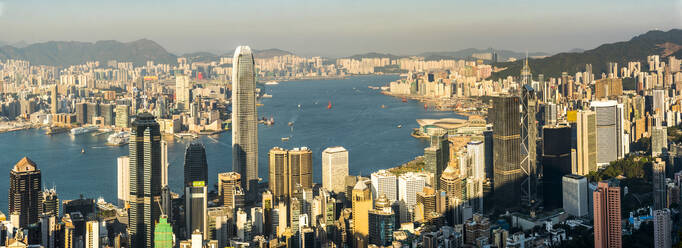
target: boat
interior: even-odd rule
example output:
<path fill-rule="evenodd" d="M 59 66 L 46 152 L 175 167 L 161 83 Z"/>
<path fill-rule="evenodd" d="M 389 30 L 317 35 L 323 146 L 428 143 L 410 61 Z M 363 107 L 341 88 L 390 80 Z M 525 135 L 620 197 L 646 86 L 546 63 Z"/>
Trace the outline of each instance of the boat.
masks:
<path fill-rule="evenodd" d="M 397 128 L 402 128 L 402 125 L 398 125 Z"/>
<path fill-rule="evenodd" d="M 117 132 L 108 136 L 107 141 L 107 145 L 119 146 L 123 145 L 128 144 L 130 135 L 128 132 Z"/>
<path fill-rule="evenodd" d="M 332 104 L 330 100 L 328 103 L 327 109 L 331 109 L 332 108 Z"/>
<path fill-rule="evenodd" d="M 267 94 L 263 94 L 262 97 L 263 98 L 272 98 L 272 95 L 265 93 Z"/>
<path fill-rule="evenodd" d="M 83 147 L 81 151 L 82 154 L 86 152 L 85 151 Z"/>
<path fill-rule="evenodd" d="M 301 108 L 301 104 L 298 104 L 298 108 Z"/>
<path fill-rule="evenodd" d="M 293 126 L 293 122 L 288 122 L 288 126 Z"/>
<path fill-rule="evenodd" d="M 382 104 L 381 107 L 382 109 L 385 108 L 385 105 Z"/>
<path fill-rule="evenodd" d="M 406 103 L 407 101 L 407 100 L 404 96 L 402 99 L 402 102 Z"/>
<path fill-rule="evenodd" d="M 70 132 L 73 135 L 78 135 L 92 132 L 97 130 L 99 129 L 95 126 L 87 126 L 83 127 L 79 127 L 71 129 Z"/>
<path fill-rule="evenodd" d="M 279 83 L 278 82 L 273 80 L 274 81 L 269 81 L 264 84 L 266 85 L 278 85 Z"/>
<path fill-rule="evenodd" d="M 428 106 L 425 102 L 424 107 L 425 108 L 423 109 L 428 110 Z"/>
<path fill-rule="evenodd" d="M 284 141 L 289 141 L 290 138 L 288 137 L 282 137 L 281 140 Z"/>

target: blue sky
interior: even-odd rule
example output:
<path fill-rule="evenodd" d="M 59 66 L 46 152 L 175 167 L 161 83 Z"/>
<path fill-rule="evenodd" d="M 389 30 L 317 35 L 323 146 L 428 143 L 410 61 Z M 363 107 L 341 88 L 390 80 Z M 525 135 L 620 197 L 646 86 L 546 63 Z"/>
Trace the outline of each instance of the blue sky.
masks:
<path fill-rule="evenodd" d="M 567 1 L 541 0 L 506 1 L 495 0 L 462 1 L 416 0 L 412 1 L 392 0 L 363 1 L 359 0 L 242 0 L 160 1 L 0 0 L 0 40 L 14 42 L 24 40 L 30 42 L 57 40 L 93 41 L 110 39 L 128 41 L 144 38 L 153 39 L 173 53 L 204 51 L 218 52 L 231 50 L 239 44 L 247 44 L 257 49 L 276 47 L 305 55 L 340 56 L 371 51 L 399 54 L 412 54 L 427 51 L 449 51 L 472 47 L 552 52 L 566 51 L 575 48 L 591 49 L 603 43 L 625 40 L 652 29 L 666 30 L 682 27 L 682 0 L 604 0 L 598 1 L 576 0 Z"/>

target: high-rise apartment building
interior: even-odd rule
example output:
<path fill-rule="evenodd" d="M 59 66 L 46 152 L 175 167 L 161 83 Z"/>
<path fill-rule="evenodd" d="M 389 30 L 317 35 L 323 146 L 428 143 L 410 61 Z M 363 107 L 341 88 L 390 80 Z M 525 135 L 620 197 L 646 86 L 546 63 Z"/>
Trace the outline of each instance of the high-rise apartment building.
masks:
<path fill-rule="evenodd" d="M 653 157 L 657 157 L 664 153 L 666 153 L 668 149 L 667 128 L 659 126 L 652 128 L 651 139 L 651 156 Z"/>
<path fill-rule="evenodd" d="M 657 158 L 652 165 L 653 191 L 654 204 L 653 209 L 656 210 L 667 208 L 667 194 L 666 196 L 667 191 L 665 171 L 666 163 L 661 158 Z"/>
<path fill-rule="evenodd" d="M 129 128 L 130 119 L 129 115 L 130 111 L 130 106 L 126 105 L 117 105 L 114 110 L 115 114 L 115 126 L 118 128 Z"/>
<path fill-rule="evenodd" d="M 161 214 L 161 157 L 160 146 L 161 136 L 158 123 L 156 121 L 154 116 L 148 113 L 140 113 L 133 122 L 129 144 L 130 173 L 129 222 L 129 235 L 131 247 L 151 247 L 154 239 L 153 234 L 153 226 Z"/>
<path fill-rule="evenodd" d="M 571 174 L 572 175 L 566 175 L 562 177 L 562 196 L 563 194 L 562 203 L 563 209 L 569 214 L 573 216 L 580 217 L 585 216 L 589 214 L 588 204 L 589 202 L 588 197 L 588 193 L 587 178 L 583 176 Z"/>
<path fill-rule="evenodd" d="M 51 113 L 52 115 L 56 115 L 58 112 L 58 99 L 57 92 L 58 88 L 57 84 L 56 84 L 51 87 L 51 103 L 50 101 Z"/>
<path fill-rule="evenodd" d="M 338 193 L 345 192 L 345 179 L 348 175 L 348 151 L 342 147 L 328 147 L 322 153 L 322 187 L 329 191 Z"/>
<path fill-rule="evenodd" d="M 595 248 L 605 248 L 622 247 L 621 207 L 620 195 L 621 191 L 616 181 L 609 182 L 605 181 L 602 181 L 598 183 L 596 191 L 593 192 L 594 234 Z"/>
<path fill-rule="evenodd" d="M 204 145 L 200 143 L 192 143 L 187 146 L 185 154 L 184 167 L 184 186 L 190 186 L 193 182 L 197 181 L 201 181 L 208 182 L 208 167 L 206 157 L 206 153 Z"/>
<path fill-rule="evenodd" d="M 493 106 L 490 110 L 490 114 L 493 124 L 494 173 L 493 184 L 494 193 L 500 197 L 497 205 L 502 208 L 510 208 L 519 206 L 521 197 L 521 184 L 524 176 L 520 166 L 521 160 L 521 139 L 520 102 L 518 97 L 493 97 Z"/>
<path fill-rule="evenodd" d="M 130 160 L 128 156 L 122 156 L 117 158 L 117 196 L 119 208 L 120 207 L 124 208 L 130 197 Z"/>
<path fill-rule="evenodd" d="M 258 180 L 258 130 L 256 103 L 256 92 L 255 63 L 251 49 L 247 46 L 239 46 L 235 51 L 233 59 L 232 84 L 232 135 L 233 171 L 239 173 L 242 177 L 242 188 L 251 191 L 251 186 L 257 184 Z"/>
<path fill-rule="evenodd" d="M 183 74 L 179 71 L 176 71 L 176 88 L 175 97 L 180 109 L 188 109 L 191 102 L 191 87 L 190 83 L 189 76 Z"/>
<path fill-rule="evenodd" d="M 670 210 L 666 208 L 667 209 L 661 209 L 653 211 L 654 227 L 654 248 L 668 248 L 672 246 L 671 233 L 671 214 Z"/>
<path fill-rule="evenodd" d="M 398 200 L 397 176 L 386 170 L 380 170 L 371 174 L 372 191 L 372 195 L 374 199 L 378 199 L 380 195 L 385 195 L 388 200 L 392 203 Z"/>
<path fill-rule="evenodd" d="M 99 248 L 100 246 L 100 235 L 99 231 L 100 227 L 99 226 L 100 224 L 98 220 L 90 220 L 85 222 L 85 246 L 83 247 L 90 248 Z"/>
<path fill-rule="evenodd" d="M 576 160 L 576 168 L 572 168 L 572 174 L 582 175 L 584 176 L 597 169 L 597 151 L 596 144 L 597 146 L 596 125 L 596 116 L 594 111 L 578 111 L 576 117 Z"/>
<path fill-rule="evenodd" d="M 41 172 L 35 163 L 26 156 L 16 163 L 10 172 L 9 191 L 9 206 L 8 208 L 10 219 L 15 227 L 20 228 L 24 228 L 31 224 L 37 223 L 42 207 Z"/>

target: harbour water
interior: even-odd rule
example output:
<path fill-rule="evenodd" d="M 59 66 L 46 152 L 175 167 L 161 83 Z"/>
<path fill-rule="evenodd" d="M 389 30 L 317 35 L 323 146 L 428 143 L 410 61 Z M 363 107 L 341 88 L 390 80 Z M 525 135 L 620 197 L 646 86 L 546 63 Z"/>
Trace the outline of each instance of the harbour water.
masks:
<path fill-rule="evenodd" d="M 383 86 L 398 76 L 363 76 L 344 79 L 295 81 L 283 82 L 277 85 L 266 85 L 264 91 L 274 97 L 262 99 L 263 106 L 258 108 L 259 117 L 274 118 L 275 124 L 271 126 L 259 125 L 259 176 L 267 181 L 268 165 L 267 151 L 274 146 L 289 148 L 305 146 L 313 150 L 314 182 L 321 182 L 321 152 L 328 146 L 343 146 L 349 150 L 349 171 L 351 175 L 367 175 L 379 169 L 394 167 L 423 154 L 426 142 L 410 137 L 411 130 L 418 126 L 415 120 L 421 118 L 431 118 L 462 117 L 450 112 L 440 112 L 424 109 L 423 105 L 416 102 L 403 103 L 400 99 L 383 95 L 367 86 Z M 74 137 L 66 133 L 49 136 L 44 134 L 44 130 L 31 129 L 0 134 L 0 177 L 4 174 L 5 180 L 0 180 L 0 209 L 6 214 L 9 171 L 23 156 L 27 156 L 37 163 L 42 172 L 43 187 L 56 188 L 60 199 L 73 199 L 81 196 L 94 198 L 101 197 L 115 204 L 117 195 L 117 181 L 116 157 L 128 155 L 128 146 L 106 146 L 107 135 L 84 134 Z M 215 136 L 202 136 L 198 139 L 206 145 L 209 168 L 209 184 L 214 185 L 217 179 L 217 173 L 231 171 L 231 132 L 226 132 Z M 169 163 L 169 183 L 173 192 L 182 192 L 184 150 L 189 141 L 176 139 L 168 145 Z M 289 141 L 282 141 L 282 137 L 289 137 Z M 329 101 L 333 106 L 328 109 Z"/>

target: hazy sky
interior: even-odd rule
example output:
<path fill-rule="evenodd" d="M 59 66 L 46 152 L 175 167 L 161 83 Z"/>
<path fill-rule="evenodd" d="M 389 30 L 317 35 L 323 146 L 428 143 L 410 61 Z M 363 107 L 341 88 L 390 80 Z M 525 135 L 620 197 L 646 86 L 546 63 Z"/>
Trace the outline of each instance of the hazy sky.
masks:
<path fill-rule="evenodd" d="M 451 51 L 471 47 L 553 52 L 565 51 L 575 48 L 591 49 L 603 43 L 625 40 L 652 29 L 668 30 L 672 28 L 682 28 L 682 0 L 480 0 L 471 1 L 453 0 L 414 0 L 410 1 L 394 0 L 223 0 L 179 1 L 171 0 L 155 1 L 139 0 L 135 1 L 35 0 L 0 0 L 0 41 L 16 42 L 24 40 L 30 43 L 53 40 L 73 40 L 80 41 L 113 40 L 128 41 L 146 38 L 156 41 L 173 53 L 204 51 L 218 52 L 231 50 L 239 44 L 247 44 L 256 49 L 278 48 L 304 55 L 340 56 L 371 51 L 399 54 L 410 54 L 427 51 Z"/>

